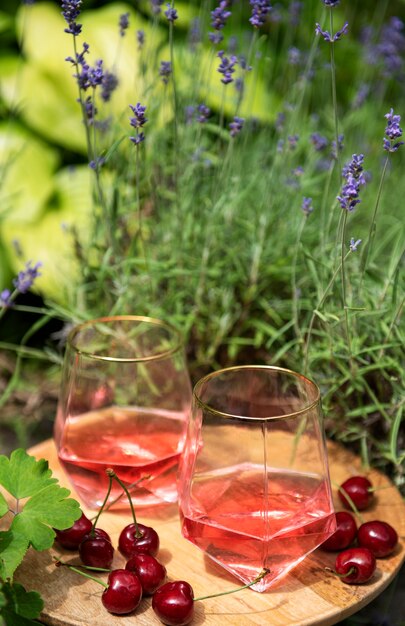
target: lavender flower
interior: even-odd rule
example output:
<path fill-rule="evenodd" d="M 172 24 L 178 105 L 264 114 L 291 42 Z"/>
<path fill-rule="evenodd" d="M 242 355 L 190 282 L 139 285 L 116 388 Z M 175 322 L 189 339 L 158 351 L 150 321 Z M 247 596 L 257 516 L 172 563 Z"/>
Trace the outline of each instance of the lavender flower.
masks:
<path fill-rule="evenodd" d="M 190 30 L 189 29 L 188 39 L 191 49 L 194 49 L 196 45 L 200 43 L 202 39 L 201 26 L 199 18 L 194 18 L 191 23 Z"/>
<path fill-rule="evenodd" d="M 391 108 L 390 112 L 384 116 L 387 120 L 387 125 L 385 129 L 385 133 L 386 137 L 384 137 L 383 142 L 384 150 L 392 153 L 397 151 L 401 145 L 405 143 L 402 141 L 395 141 L 401 137 L 403 132 L 400 126 L 401 116 L 399 115 L 394 115 L 393 109 Z"/>
<path fill-rule="evenodd" d="M 142 49 L 143 45 L 144 47 L 145 39 L 145 34 L 143 30 L 137 30 L 136 35 L 137 40 L 138 44 L 138 49 Z"/>
<path fill-rule="evenodd" d="M 299 24 L 301 14 L 303 6 L 303 2 L 298 0 L 291 2 L 289 8 L 290 24 L 293 26 L 298 26 Z"/>
<path fill-rule="evenodd" d="M 170 76 L 172 72 L 172 65 L 170 61 L 161 61 L 161 62 L 159 70 L 159 74 L 161 77 L 164 84 L 167 84 Z"/>
<path fill-rule="evenodd" d="M 338 137 L 338 141 L 336 146 L 336 140 L 332 140 L 332 147 L 331 154 L 332 158 L 337 159 L 338 155 L 338 153 L 342 151 L 343 150 L 344 140 L 344 135 L 340 134 Z"/>
<path fill-rule="evenodd" d="M 289 147 L 291 150 L 295 150 L 297 146 L 297 144 L 299 140 L 299 135 L 295 134 L 293 135 L 289 135 L 287 139 L 288 139 L 288 143 Z"/>
<path fill-rule="evenodd" d="M 210 115 L 211 111 L 209 107 L 203 104 L 198 105 L 198 110 L 197 121 L 202 124 L 207 122 L 208 118 Z"/>
<path fill-rule="evenodd" d="M 312 133 L 310 138 L 315 150 L 319 152 L 324 150 L 328 145 L 328 141 L 327 138 L 321 135 L 317 132 L 313 133 Z"/>
<path fill-rule="evenodd" d="M 234 116 L 233 120 L 234 121 L 229 124 L 230 133 L 231 137 L 234 137 L 238 135 L 241 131 L 244 125 L 245 120 L 244 119 L 237 116 Z"/>
<path fill-rule="evenodd" d="M 129 12 L 128 12 L 121 15 L 120 14 L 119 23 L 119 32 L 121 37 L 124 37 L 125 33 L 129 26 Z"/>
<path fill-rule="evenodd" d="M 81 3 L 82 5 L 82 0 L 62 0 L 61 5 L 62 11 L 62 15 L 69 27 L 65 29 L 66 33 L 76 36 L 81 33 L 82 25 L 77 23 L 76 20 L 80 13 Z"/>
<path fill-rule="evenodd" d="M 171 7 L 170 3 L 167 4 L 167 9 L 164 13 L 166 17 L 169 22 L 174 23 L 174 21 L 178 19 L 178 17 L 177 10 Z"/>
<path fill-rule="evenodd" d="M 329 31 L 325 31 L 320 27 L 319 23 L 316 23 L 315 34 L 323 37 L 326 42 L 334 43 L 342 38 L 343 35 L 347 34 L 348 30 L 348 23 L 346 22 L 343 27 L 339 30 L 333 35 L 330 34 Z"/>
<path fill-rule="evenodd" d="M 136 129 L 136 136 L 131 136 L 130 139 L 135 145 L 139 145 L 140 143 L 144 141 L 145 137 L 144 133 L 139 131 L 147 122 L 148 120 L 145 116 L 146 106 L 143 106 L 138 102 L 135 106 L 129 105 L 133 113 L 133 117 L 130 118 L 130 125 Z"/>
<path fill-rule="evenodd" d="M 381 60 L 384 68 L 383 72 L 385 76 L 390 77 L 403 79 L 404 58 L 405 50 L 405 45 L 404 24 L 402 20 L 394 16 L 382 27 L 380 41 L 376 47 L 377 60 Z"/>
<path fill-rule="evenodd" d="M 185 107 L 185 117 L 187 125 L 192 123 L 195 111 L 195 107 L 193 105 L 189 105 Z"/>
<path fill-rule="evenodd" d="M 87 120 L 90 125 L 94 122 L 94 119 L 97 113 L 97 109 L 91 97 L 92 96 L 88 96 L 84 103 L 84 112 Z"/>
<path fill-rule="evenodd" d="M 226 20 L 231 16 L 231 11 L 228 10 L 228 0 L 224 0 L 220 2 L 218 7 L 211 12 L 211 24 L 212 28 L 218 31 L 223 29 L 226 24 Z"/>
<path fill-rule="evenodd" d="M 224 84 L 228 84 L 233 82 L 232 75 L 235 71 L 234 67 L 237 62 L 237 58 L 234 54 L 229 57 L 226 57 L 224 51 L 219 51 L 217 55 L 221 60 L 221 62 L 217 70 L 217 71 L 223 75 L 220 81 Z"/>
<path fill-rule="evenodd" d="M 93 170 L 98 170 L 106 163 L 105 158 L 101 157 L 97 157 L 95 160 L 91 160 L 89 163 L 89 167 Z"/>
<path fill-rule="evenodd" d="M 360 154 L 360 155 L 353 154 L 350 162 L 343 167 L 342 174 L 346 181 L 342 188 L 341 195 L 337 196 L 339 202 L 342 209 L 352 212 L 357 204 L 360 203 L 359 194 L 360 190 L 360 186 L 366 183 L 363 171 L 363 167 L 364 155 Z"/>
<path fill-rule="evenodd" d="M 310 197 L 303 197 L 303 199 L 301 207 L 302 210 L 306 216 L 307 217 L 312 213 L 314 209 L 312 203 L 312 198 Z"/>
<path fill-rule="evenodd" d="M 117 87 L 119 83 L 117 76 L 113 73 L 107 70 L 104 73 L 101 84 L 101 92 L 100 96 L 104 102 L 108 102 L 111 98 L 112 93 Z"/>
<path fill-rule="evenodd" d="M 299 65 L 301 60 L 301 53 L 299 49 L 293 46 L 293 47 L 289 48 L 288 53 L 288 63 L 291 65 Z"/>
<path fill-rule="evenodd" d="M 74 59 L 73 57 L 69 56 L 65 58 L 65 61 L 72 63 L 73 65 L 77 65 L 81 66 L 85 65 L 85 59 L 84 55 L 88 53 L 89 51 L 89 46 L 88 44 L 84 42 L 83 45 L 82 52 L 78 53 L 76 53 L 76 58 Z"/>
<path fill-rule="evenodd" d="M 265 24 L 267 16 L 271 9 L 270 1 L 266 0 L 250 0 L 250 4 L 252 8 L 252 14 L 249 20 L 252 25 L 256 28 L 261 28 Z"/>
<path fill-rule="evenodd" d="M 164 1 L 165 0 L 151 0 L 151 6 L 152 12 L 155 16 L 156 15 L 160 14 L 161 10 L 161 5 L 163 5 Z"/>
<path fill-rule="evenodd" d="M 362 240 L 360 239 L 356 240 L 352 237 L 350 240 L 350 242 L 349 247 L 351 252 L 353 252 L 357 251 L 357 248 L 360 244 Z"/>
<path fill-rule="evenodd" d="M 323 3 L 327 6 L 331 7 L 332 8 L 337 7 L 340 2 L 340 0 L 323 0 Z"/>
<path fill-rule="evenodd" d="M 9 289 L 4 289 L 0 294 L 0 307 L 7 308 L 11 306 L 12 302 L 11 295 L 12 295 Z"/>
<path fill-rule="evenodd" d="M 208 35 L 209 40 L 215 45 L 219 44 L 223 39 L 223 35 L 218 31 L 219 32 L 209 32 Z"/>
<path fill-rule="evenodd" d="M 31 261 L 26 263 L 25 270 L 20 271 L 17 276 L 13 281 L 13 284 L 17 290 L 21 293 L 26 293 L 30 289 L 34 282 L 37 277 L 41 275 L 39 269 L 42 265 L 41 261 L 37 263 L 32 268 Z"/>

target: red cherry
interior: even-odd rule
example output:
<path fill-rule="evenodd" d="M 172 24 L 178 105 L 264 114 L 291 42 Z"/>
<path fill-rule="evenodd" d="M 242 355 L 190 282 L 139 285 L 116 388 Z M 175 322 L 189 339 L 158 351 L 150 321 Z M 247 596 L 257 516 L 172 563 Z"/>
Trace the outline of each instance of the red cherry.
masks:
<path fill-rule="evenodd" d="M 158 535 L 154 529 L 145 525 L 132 523 L 128 525 L 121 531 L 118 544 L 120 551 L 127 559 L 137 553 L 146 553 L 154 556 L 157 554 L 159 547 L 159 539 Z M 136 537 L 137 531 L 137 526 L 141 535 L 140 537 Z"/>
<path fill-rule="evenodd" d="M 353 547 L 355 548 L 350 548 L 338 554 L 335 563 L 335 570 L 340 575 L 343 582 L 350 584 L 354 584 L 363 583 L 370 579 L 374 572 L 376 567 L 376 560 L 373 553 L 368 548 L 362 547 Z M 350 574 L 350 570 L 353 570 Z"/>
<path fill-rule="evenodd" d="M 393 552 L 398 541 L 398 537 L 397 533 L 393 527 L 387 523 L 382 521 L 374 520 L 362 524 L 358 530 L 357 538 L 359 546 L 367 548 L 378 558 L 387 556 Z"/>
<path fill-rule="evenodd" d="M 152 600 L 152 607 L 156 614 L 163 623 L 169 626 L 184 626 L 192 620 L 194 612 L 194 593 L 190 584 L 184 581 L 177 581 L 167 583 L 158 588 L 154 594 Z"/>
<path fill-rule="evenodd" d="M 346 492 L 356 507 L 359 511 L 366 509 L 369 505 L 373 496 L 372 484 L 366 477 L 360 476 L 353 476 L 342 483 L 341 488 L 338 492 L 339 497 L 346 509 L 353 509 L 349 501 L 345 496 Z"/>
<path fill-rule="evenodd" d="M 94 535 L 90 534 L 86 535 L 79 546 L 79 554 L 81 559 L 84 564 L 93 567 L 106 568 L 106 569 L 110 568 L 113 559 L 114 551 L 109 535 L 101 529 L 96 528 Z"/>
<path fill-rule="evenodd" d="M 321 549 L 328 551 L 338 551 L 346 548 L 355 540 L 357 529 L 356 521 L 351 513 L 343 511 L 335 513 L 337 527 L 336 531 L 321 545 Z"/>
<path fill-rule="evenodd" d="M 85 535 L 91 531 L 92 526 L 92 522 L 87 518 L 83 512 L 82 513 L 81 517 L 77 520 L 74 523 L 70 528 L 62 530 L 54 529 L 56 534 L 56 541 L 64 548 L 70 550 L 74 550 L 78 548 Z"/>
<path fill-rule="evenodd" d="M 153 556 L 149 554 L 134 554 L 126 564 L 126 569 L 135 573 L 141 582 L 143 593 L 145 595 L 152 595 L 156 590 L 164 581 L 166 577 L 166 568 Z"/>
<path fill-rule="evenodd" d="M 126 614 L 135 610 L 138 606 L 142 598 L 142 587 L 140 582 L 136 575 L 132 572 L 124 569 L 117 569 L 110 572 L 108 579 L 108 586 L 104 591 L 102 595 L 102 602 L 104 606 L 110 613 L 119 614 Z"/>

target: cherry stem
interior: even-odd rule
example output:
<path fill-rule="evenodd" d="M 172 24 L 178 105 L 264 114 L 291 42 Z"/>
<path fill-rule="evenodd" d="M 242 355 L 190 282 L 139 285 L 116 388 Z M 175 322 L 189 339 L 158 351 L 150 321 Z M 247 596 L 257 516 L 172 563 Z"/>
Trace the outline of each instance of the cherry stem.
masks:
<path fill-rule="evenodd" d="M 81 570 L 76 567 L 64 562 L 57 559 L 55 559 L 55 565 L 58 566 L 63 566 L 67 567 L 71 570 L 81 575 L 82 576 L 94 581 L 106 588 L 108 588 L 108 584 L 98 578 L 87 573 Z M 94 568 L 86 567 L 86 569 L 95 569 L 101 571 L 111 571 L 109 570 L 102 570 L 102 568 Z"/>
<path fill-rule="evenodd" d="M 333 568 L 325 567 L 324 569 L 329 572 L 340 578 L 346 578 L 351 576 L 356 573 L 357 569 L 355 566 L 351 566 L 347 573 L 341 574 L 332 569 Z"/>
<path fill-rule="evenodd" d="M 109 468 L 105 471 L 110 478 L 111 481 L 113 477 L 119 484 L 124 491 L 127 496 L 131 511 L 135 527 L 135 537 L 139 538 L 143 536 L 139 529 L 134 508 L 133 505 L 131 496 L 128 489 L 121 479 L 117 475 L 113 469 Z"/>
<path fill-rule="evenodd" d="M 123 497 L 123 495 L 127 495 L 126 494 L 124 489 L 117 497 L 107 504 L 104 508 L 104 512 L 107 511 Z M 128 490 L 132 490 L 133 489 L 141 482 L 145 480 L 147 480 L 152 476 L 148 475 L 145 475 L 140 478 L 136 481 L 132 483 L 128 486 Z M 92 521 L 94 520 L 96 516 L 95 516 L 90 520 Z"/>
<path fill-rule="evenodd" d="M 109 497 L 111 491 L 112 485 L 112 478 L 109 474 L 109 483 L 106 495 L 104 500 L 94 520 L 90 534 L 94 538 L 96 525 L 99 518 L 105 507 Z"/>
<path fill-rule="evenodd" d="M 256 578 L 251 582 L 247 584 L 231 590 L 210 595 L 194 598 L 194 602 L 208 599 L 231 594 L 250 587 L 256 584 L 262 579 L 269 573 L 270 573 L 270 569 L 264 568 Z"/>
<path fill-rule="evenodd" d="M 336 483 L 332 481 L 331 480 L 332 483 L 344 497 L 345 497 L 353 511 L 356 516 L 362 525 L 364 523 L 364 519 L 350 496 L 346 491 L 346 490 Z"/>

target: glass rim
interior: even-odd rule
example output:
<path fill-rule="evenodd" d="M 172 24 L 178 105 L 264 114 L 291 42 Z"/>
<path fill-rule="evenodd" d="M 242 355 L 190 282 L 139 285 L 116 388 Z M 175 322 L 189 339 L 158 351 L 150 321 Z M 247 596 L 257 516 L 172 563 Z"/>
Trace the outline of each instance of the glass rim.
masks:
<path fill-rule="evenodd" d="M 289 369 L 277 366 L 265 365 L 239 365 L 217 370 L 206 375 L 196 382 L 193 388 L 193 398 L 200 407 L 217 416 L 227 418 L 256 421 L 258 420 L 263 421 L 280 420 L 301 415 L 307 412 L 320 403 L 321 396 L 319 387 L 315 382 L 304 375 Z M 200 399 L 198 392 L 204 383 L 226 372 L 230 372 L 243 369 L 258 370 L 266 370 L 286 374 L 302 381 L 315 389 L 317 397 L 306 406 L 299 410 L 286 414 L 264 417 L 238 415 L 221 411 L 212 407 L 207 403 Z"/>
<path fill-rule="evenodd" d="M 101 361 L 129 363 L 140 363 L 164 359 L 183 349 L 183 339 L 179 330 L 169 323 L 158 318 L 136 315 L 115 315 L 111 316 L 105 316 L 88 320 L 77 325 L 68 333 L 66 344 L 78 354 L 82 355 L 88 358 Z M 82 330 L 98 324 L 106 323 L 115 321 L 131 321 L 150 324 L 151 326 L 162 327 L 169 331 L 175 339 L 174 345 L 170 348 L 152 355 L 137 357 L 111 357 L 107 355 L 97 354 L 80 347 L 73 342 L 77 336 Z"/>

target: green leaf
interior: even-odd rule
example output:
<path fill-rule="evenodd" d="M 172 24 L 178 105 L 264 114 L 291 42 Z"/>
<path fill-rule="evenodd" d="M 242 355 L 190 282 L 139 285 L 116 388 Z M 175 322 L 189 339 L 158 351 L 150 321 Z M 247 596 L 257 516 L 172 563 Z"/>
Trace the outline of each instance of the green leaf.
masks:
<path fill-rule="evenodd" d="M 39 616 L 44 607 L 43 600 L 37 592 L 27 592 L 23 586 L 17 583 L 11 584 L 6 582 L 2 588 L 2 594 L 6 601 L 6 604 L 0 605 L 0 614 L 3 618 L 7 626 L 27 626 L 33 624 L 39 624 L 33 619 Z"/>
<path fill-rule="evenodd" d="M 0 455 L 0 484 L 12 495 L 18 499 L 25 498 L 33 495 L 49 485 L 57 482 L 57 479 L 51 477 L 52 473 L 48 466 L 48 462 L 43 459 L 38 461 L 33 457 L 28 455 L 22 448 L 12 451 L 10 458 L 4 455 Z"/>
<path fill-rule="evenodd" d="M 62 488 L 58 485 L 49 485 L 43 489 L 28 500 L 22 512 L 15 516 L 11 525 L 11 529 L 17 534 L 21 534 L 32 544 L 35 549 L 39 551 L 47 549 L 51 547 L 55 537 L 55 533 L 52 527 L 59 529 L 69 528 L 81 514 L 79 502 L 67 497 L 70 493 L 68 489 Z"/>
<path fill-rule="evenodd" d="M 7 513 L 9 509 L 8 504 L 1 492 L 0 493 L 0 517 L 2 517 Z"/>
<path fill-rule="evenodd" d="M 0 532 L 0 579 L 5 580 L 9 578 L 11 579 L 15 571 L 22 561 L 29 547 L 29 542 L 27 538 L 19 535 L 10 530 L 6 531 Z"/>

